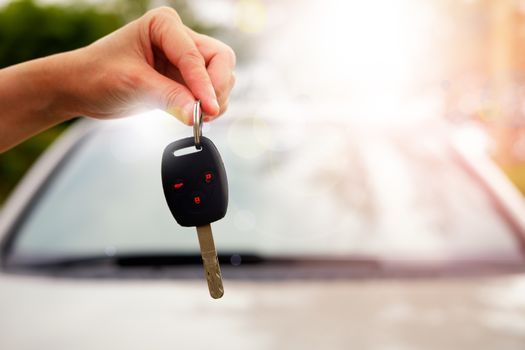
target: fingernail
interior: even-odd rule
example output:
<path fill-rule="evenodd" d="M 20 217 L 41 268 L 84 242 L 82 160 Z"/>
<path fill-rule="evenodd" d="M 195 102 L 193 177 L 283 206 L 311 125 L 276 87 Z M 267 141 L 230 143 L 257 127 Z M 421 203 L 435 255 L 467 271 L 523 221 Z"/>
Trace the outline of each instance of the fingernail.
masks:
<path fill-rule="evenodd" d="M 172 106 L 174 107 L 168 107 L 166 110 L 168 113 L 178 118 L 179 119 L 181 119 L 181 115 L 182 113 L 180 108 L 176 106 Z"/>
<path fill-rule="evenodd" d="M 167 112 L 174 116 L 181 121 L 186 124 L 192 125 L 193 121 L 193 109 L 194 103 L 190 102 L 183 107 L 174 106 L 167 109 Z"/>

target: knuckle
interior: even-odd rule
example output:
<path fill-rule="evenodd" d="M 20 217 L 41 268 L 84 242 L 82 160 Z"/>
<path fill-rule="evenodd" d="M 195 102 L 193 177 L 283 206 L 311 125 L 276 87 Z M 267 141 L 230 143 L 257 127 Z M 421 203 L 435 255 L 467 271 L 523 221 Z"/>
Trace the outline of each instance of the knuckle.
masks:
<path fill-rule="evenodd" d="M 178 13 L 172 7 L 166 6 L 160 6 L 149 11 L 148 13 L 153 16 L 167 16 L 179 18 Z"/>
<path fill-rule="evenodd" d="M 228 92 L 232 89 L 235 84 L 236 80 L 235 74 L 232 72 L 229 76 L 228 78 L 224 79 L 224 80 L 219 88 L 220 90 Z"/>
<path fill-rule="evenodd" d="M 229 46 L 226 44 L 218 40 L 214 39 L 213 39 L 216 44 L 216 47 L 221 57 L 231 68 L 235 67 L 237 59 L 235 51 Z"/>
<path fill-rule="evenodd" d="M 167 21 L 171 21 L 182 22 L 177 12 L 173 8 L 166 6 L 162 6 L 148 11 L 146 15 L 144 16 L 151 27 L 162 27 Z"/>
<path fill-rule="evenodd" d="M 226 45 L 225 51 L 229 61 L 232 67 L 234 67 L 236 64 L 237 59 L 236 56 L 235 51 L 230 47 Z"/>
<path fill-rule="evenodd" d="M 169 88 L 164 95 L 164 101 L 166 106 L 165 107 L 175 106 L 178 99 L 181 94 L 181 90 L 179 86 L 175 85 L 174 86 Z"/>

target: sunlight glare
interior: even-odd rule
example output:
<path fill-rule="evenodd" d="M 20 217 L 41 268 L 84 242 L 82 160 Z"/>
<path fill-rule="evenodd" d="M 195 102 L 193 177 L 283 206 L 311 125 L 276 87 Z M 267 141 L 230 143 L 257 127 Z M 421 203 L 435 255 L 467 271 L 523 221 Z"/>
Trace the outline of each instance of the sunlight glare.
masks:
<path fill-rule="evenodd" d="M 298 11 L 297 16 L 289 19 L 280 34 L 280 47 L 273 38 L 264 49 L 277 65 L 287 67 L 283 78 L 295 94 L 303 93 L 323 102 L 336 100 L 343 103 L 346 114 L 363 118 L 400 118 L 410 113 L 409 109 L 417 105 L 417 113 L 422 114 L 435 111 L 436 105 L 432 100 L 421 110 L 421 100 L 428 99 L 421 90 L 421 86 L 434 74 L 435 62 L 430 61 L 431 56 L 433 30 L 437 15 L 430 5 L 414 0 L 380 1 L 329 1 L 310 2 Z"/>

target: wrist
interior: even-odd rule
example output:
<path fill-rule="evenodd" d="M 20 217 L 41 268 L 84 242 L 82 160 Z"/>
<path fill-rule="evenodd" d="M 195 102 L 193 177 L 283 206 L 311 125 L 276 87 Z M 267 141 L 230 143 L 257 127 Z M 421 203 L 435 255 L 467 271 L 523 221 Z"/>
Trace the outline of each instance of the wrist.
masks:
<path fill-rule="evenodd" d="M 79 67 L 80 63 L 77 51 L 71 51 L 50 56 L 43 58 L 41 63 L 42 69 L 42 73 L 40 76 L 42 90 L 48 89 L 48 95 L 46 96 L 45 109 L 42 114 L 59 123 L 65 121 L 81 114 L 79 110 L 78 105 L 81 100 L 79 88 L 82 84 L 82 80 Z"/>
<path fill-rule="evenodd" d="M 45 129 L 76 116 L 74 99 L 75 93 L 69 90 L 73 77 L 74 57 L 68 53 L 63 53 L 34 60 L 16 65 L 0 70 L 0 109 L 2 113 L 0 120 L 0 152 L 9 148 L 37 133 Z"/>

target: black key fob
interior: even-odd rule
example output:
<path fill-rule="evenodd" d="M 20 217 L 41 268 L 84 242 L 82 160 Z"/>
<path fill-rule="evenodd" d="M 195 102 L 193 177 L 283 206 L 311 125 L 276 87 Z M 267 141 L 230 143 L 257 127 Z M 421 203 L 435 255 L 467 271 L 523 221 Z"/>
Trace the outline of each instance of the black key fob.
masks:
<path fill-rule="evenodd" d="M 228 201 L 228 184 L 224 164 L 216 147 L 210 139 L 200 136 L 200 149 L 195 147 L 195 141 L 193 137 L 185 138 L 174 142 L 165 147 L 162 158 L 161 174 L 164 194 L 171 213 L 179 224 L 186 227 L 207 225 L 224 217 L 227 211 Z M 182 149 L 188 149 L 192 153 L 180 154 Z"/>

